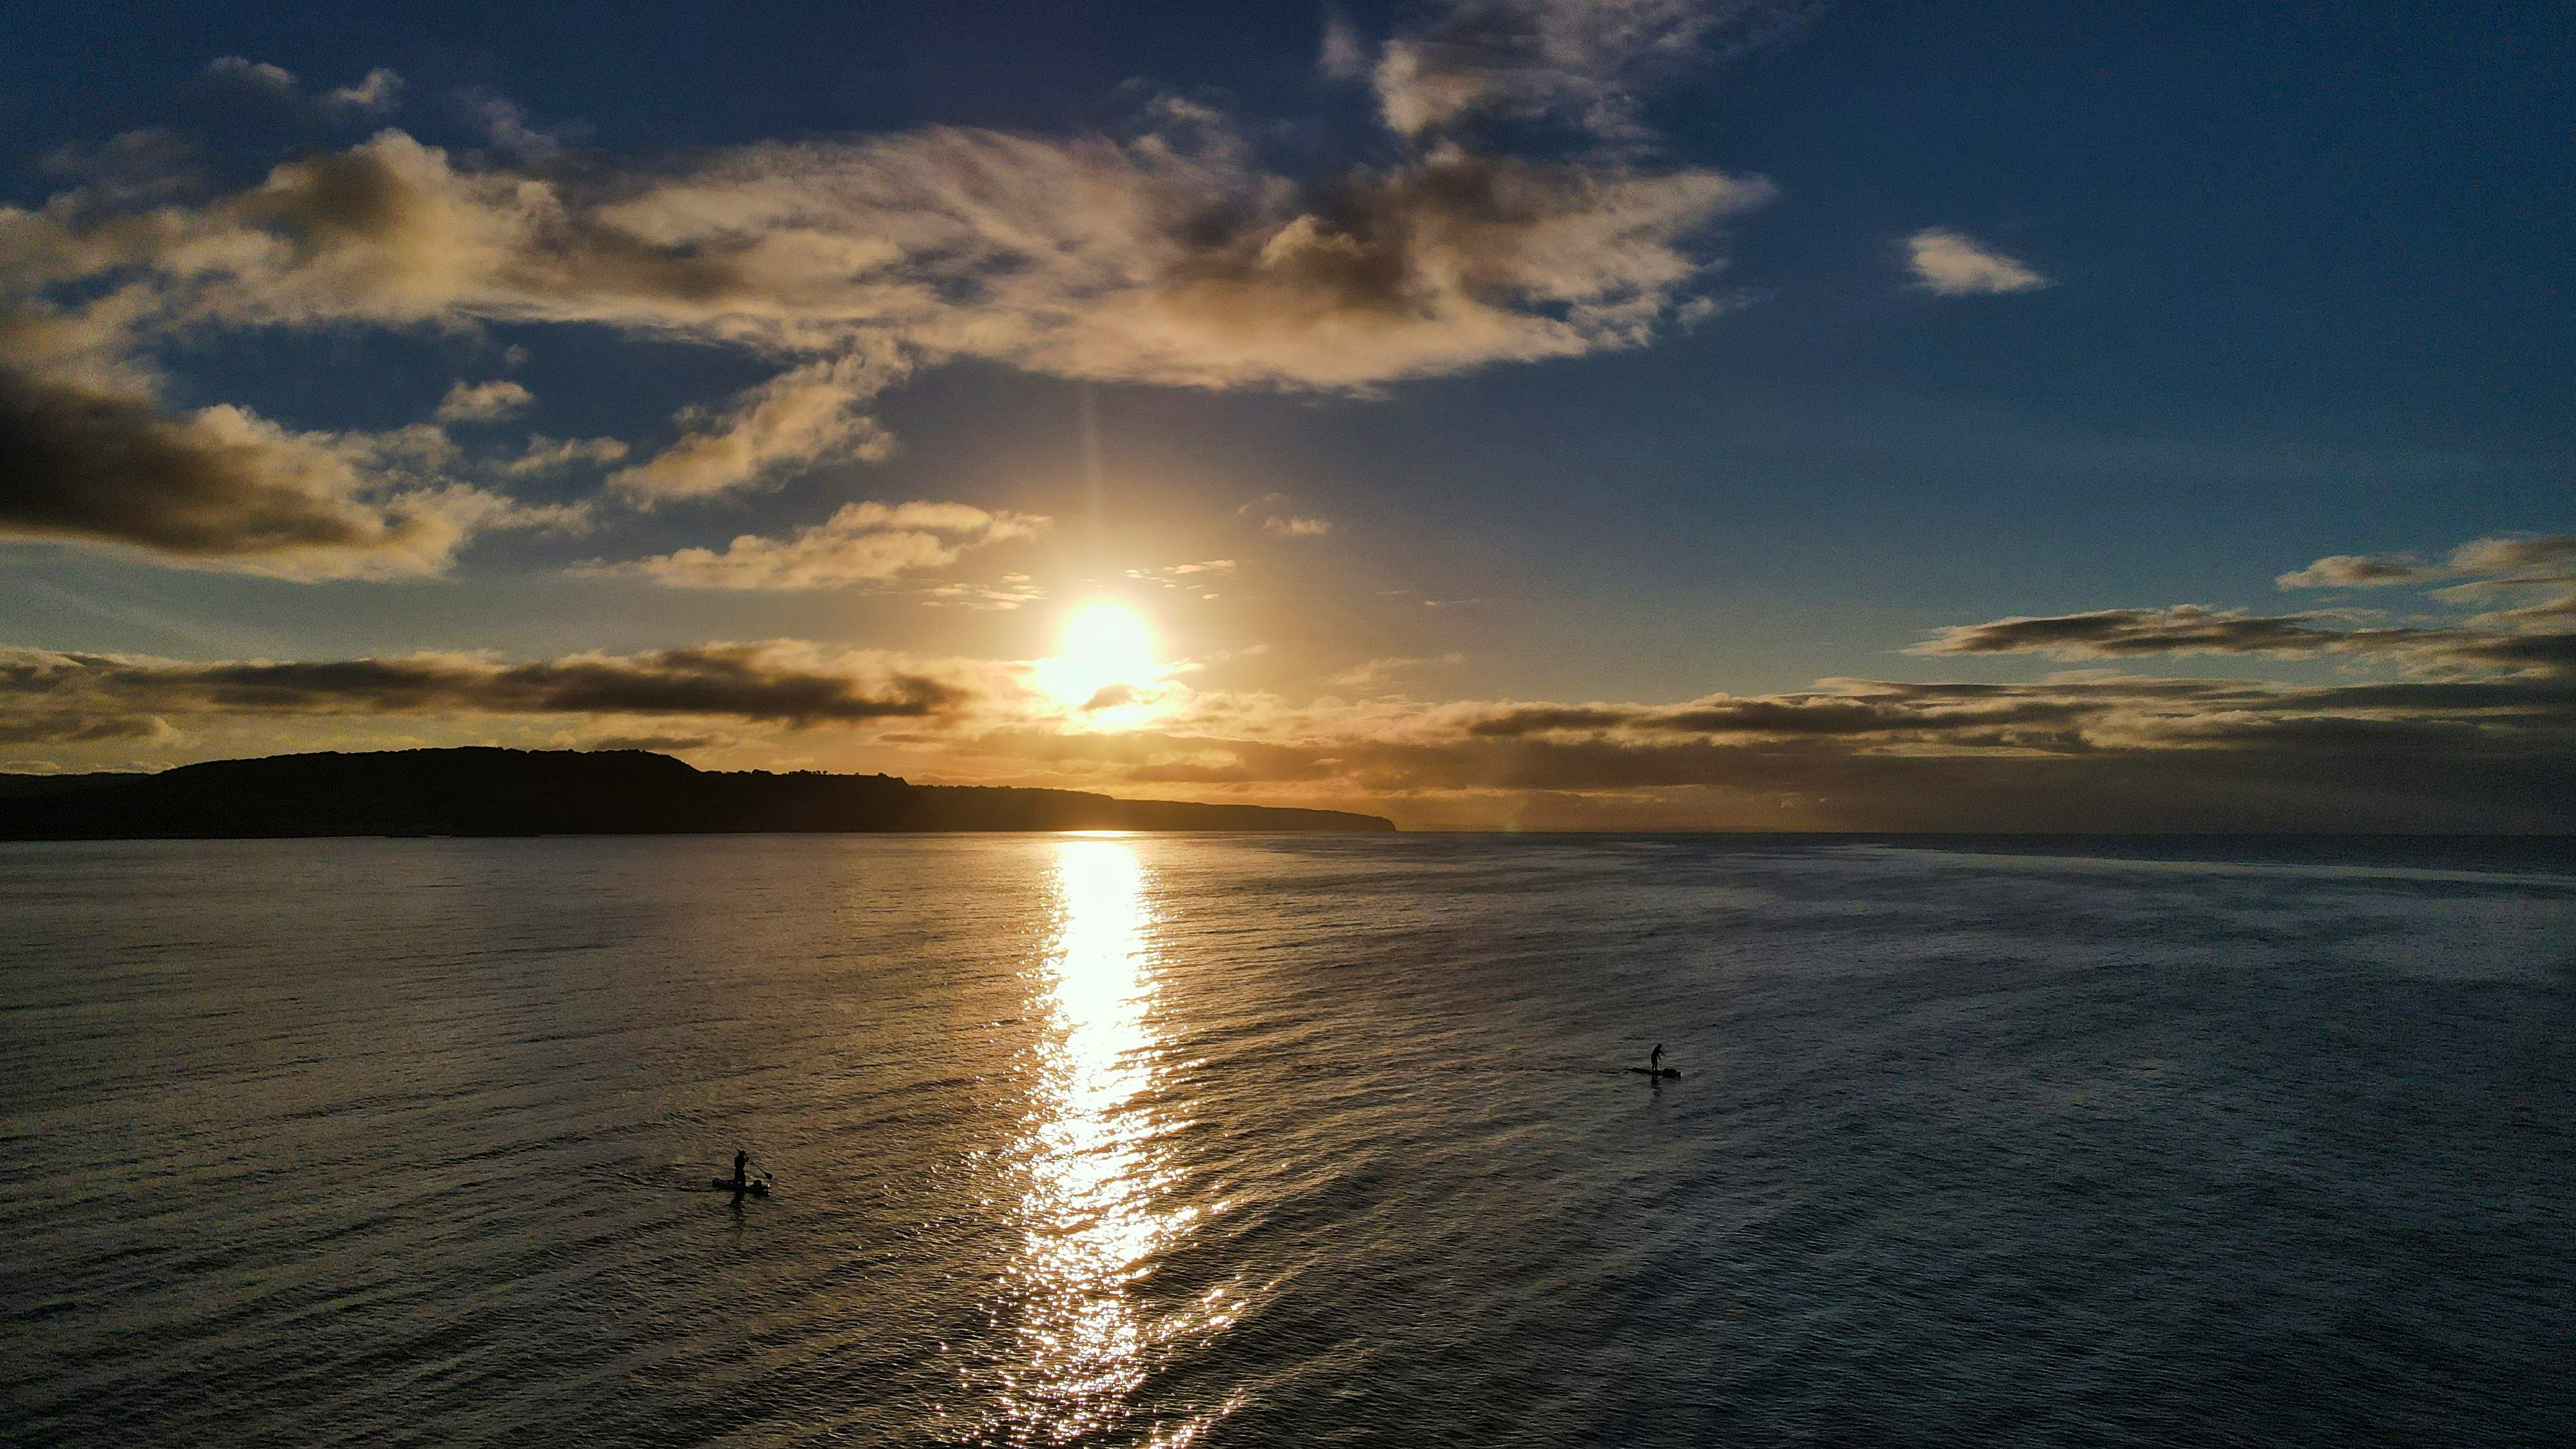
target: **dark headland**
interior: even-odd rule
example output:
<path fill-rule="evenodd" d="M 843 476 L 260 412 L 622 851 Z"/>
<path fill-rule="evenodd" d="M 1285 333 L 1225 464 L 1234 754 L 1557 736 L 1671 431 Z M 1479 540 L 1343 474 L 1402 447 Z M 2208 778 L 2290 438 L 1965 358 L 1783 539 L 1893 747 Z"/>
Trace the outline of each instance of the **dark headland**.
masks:
<path fill-rule="evenodd" d="M 642 751 L 529 751 L 495 748 L 452 748 L 348 754 L 318 753 L 200 763 L 153 774 L 0 775 L 0 839 L 225 838 L 332 836 L 1117 830 L 1287 832 L 1388 832 L 1395 826 L 1382 817 L 1332 811 L 1136 800 L 1050 789 L 917 785 L 885 775 L 701 771 L 675 758 Z"/>

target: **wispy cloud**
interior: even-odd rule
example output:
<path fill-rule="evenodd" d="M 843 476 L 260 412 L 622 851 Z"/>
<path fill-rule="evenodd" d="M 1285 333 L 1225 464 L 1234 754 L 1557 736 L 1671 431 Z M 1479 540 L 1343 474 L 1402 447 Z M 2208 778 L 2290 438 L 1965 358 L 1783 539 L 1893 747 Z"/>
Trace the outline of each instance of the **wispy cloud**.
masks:
<path fill-rule="evenodd" d="M 870 502 L 847 504 L 822 523 L 804 526 L 785 539 L 744 534 L 720 551 L 697 547 L 629 563 L 587 565 L 585 572 L 636 575 L 670 587 L 778 591 L 836 589 L 883 581 L 903 573 L 945 567 L 956 562 L 966 550 L 998 541 L 1033 537 L 1050 524 L 1046 517 L 985 510 L 965 504 L 916 501 L 893 506 Z"/>
<path fill-rule="evenodd" d="M 557 157 L 568 143 L 590 135 L 591 129 L 586 123 L 569 122 L 551 126 L 538 126 L 521 106 L 508 98 L 488 90 L 472 89 L 458 93 L 455 100 L 497 150 L 525 161 L 543 162 Z"/>
<path fill-rule="evenodd" d="M 243 56 L 229 55 L 216 57 L 206 67 L 206 75 L 217 81 L 290 96 L 296 93 L 298 82 L 293 73 L 272 63 L 254 62 Z"/>
<path fill-rule="evenodd" d="M 1262 525 L 1263 531 L 1277 537 L 1286 538 L 1303 538 L 1320 537 L 1330 533 L 1333 525 L 1327 520 L 1317 516 L 1267 516 Z"/>
<path fill-rule="evenodd" d="M 1957 231 L 1935 227 L 1919 231 L 1906 240 L 1909 264 L 1920 286 L 1940 296 L 2007 294 L 2039 289 L 2051 285 L 2050 281 L 2021 262 L 1989 248 Z"/>
<path fill-rule="evenodd" d="M 451 386 L 436 411 L 436 418 L 443 422 L 487 422 L 511 415 L 533 405 L 534 395 L 521 384 L 504 379 L 471 384 L 460 380 Z"/>
<path fill-rule="evenodd" d="M 2410 584 L 2429 576 L 2429 565 L 2410 555 L 2335 555 L 2319 559 L 2300 570 L 2282 574 L 2274 581 L 2280 589 L 2347 588 Z"/>
<path fill-rule="evenodd" d="M 993 584 L 954 581 L 922 590 L 922 603 L 934 607 L 958 607 L 980 611 L 1003 611 L 1014 610 L 1046 597 L 1046 590 L 1036 585 L 1029 575 L 1005 574 Z"/>
<path fill-rule="evenodd" d="M 1158 584 L 1169 589 L 1202 589 L 1219 578 L 1232 575 L 1237 568 L 1237 561 L 1232 559 L 1212 559 L 1155 568 L 1127 569 L 1126 577 Z"/>
<path fill-rule="evenodd" d="M 1438 134 L 1485 117 L 1561 120 L 1602 138 L 1630 141 L 1643 135 L 1642 95 L 1708 62 L 1795 34 L 1824 7 L 1798 0 L 1452 0 L 1431 7 L 1423 23 L 1386 39 L 1371 62 L 1365 42 L 1344 23 L 1329 25 L 1320 63 L 1328 75 L 1369 78 L 1388 128 L 1409 138 Z"/>
<path fill-rule="evenodd" d="M 1389 656 L 1373 658 L 1351 668 L 1325 677 L 1323 682 L 1330 686 L 1348 688 L 1367 688 L 1391 682 L 1396 676 L 1432 664 L 1456 665 L 1464 662 L 1465 655 L 1452 653 L 1434 659 L 1408 656 Z"/>
<path fill-rule="evenodd" d="M 322 97 L 324 104 L 334 108 L 367 115 L 382 114 L 399 107 L 406 83 L 399 74 L 387 68 L 372 68 L 358 83 L 332 89 Z"/>
<path fill-rule="evenodd" d="M 275 101 L 325 116 L 368 117 L 382 115 L 399 107 L 406 85 L 401 75 L 385 67 L 373 68 L 357 82 L 308 97 L 301 90 L 297 76 L 282 67 L 236 55 L 219 56 L 206 66 L 205 76 L 216 85 L 233 87 L 272 97 Z"/>
<path fill-rule="evenodd" d="M 745 392 L 721 413 L 699 410 L 682 415 L 690 430 L 677 443 L 647 461 L 611 475 L 611 485 L 645 507 L 668 501 L 702 498 L 776 481 L 787 471 L 837 459 L 881 460 L 892 452 L 892 436 L 861 409 L 904 370 L 899 360 L 881 355 L 875 358 L 851 356 L 811 363 Z"/>
<path fill-rule="evenodd" d="M 513 477 L 523 477 L 549 473 L 577 465 L 606 466 L 622 461 L 629 453 L 629 446 L 621 440 L 607 437 L 584 439 L 557 439 L 538 434 L 530 437 L 523 450 L 501 462 L 501 472 Z"/>
<path fill-rule="evenodd" d="M 2576 583 L 2576 535 L 2494 536 L 2465 543 L 2437 562 L 2414 554 L 2334 555 L 2321 558 L 2299 570 L 2280 575 L 2275 582 L 2282 590 L 2406 586 L 2454 580 L 2484 581 L 2493 584 L 2550 585 Z"/>

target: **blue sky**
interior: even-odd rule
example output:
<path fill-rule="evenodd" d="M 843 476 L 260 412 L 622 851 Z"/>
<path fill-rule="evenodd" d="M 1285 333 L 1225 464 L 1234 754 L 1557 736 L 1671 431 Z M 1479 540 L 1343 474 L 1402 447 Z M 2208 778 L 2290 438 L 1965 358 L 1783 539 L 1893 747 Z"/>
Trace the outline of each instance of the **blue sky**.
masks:
<path fill-rule="evenodd" d="M 151 768 L 220 754 L 410 743 L 664 741 L 706 767 L 817 766 L 1216 798 L 1364 803 L 1424 825 L 2050 825 L 2076 777 L 2113 824 L 2563 828 L 2571 802 L 2528 789 L 2570 763 L 2560 603 L 2570 589 L 2570 35 L 2548 7 L 1696 5 L 1684 0 L 1456 0 L 1412 6 L 811 7 L 1 6 L 0 127 L 15 229 L 0 228 L 1 360 L 28 389 L 0 432 L 0 641 L 23 657 L 0 742 L 7 768 Z M 690 709 L 509 694 L 492 671 L 594 659 L 660 681 L 721 645 L 731 676 L 816 675 L 860 698 L 938 680 L 936 708 L 816 720 L 693 694 Z M 1076 614 L 1107 605 L 1137 613 L 1155 643 L 1111 696 L 1051 703 L 1031 681 Z M 338 666 L 384 671 L 402 686 L 217 688 L 208 670 Z M 2452 784 L 2373 793 L 2371 750 L 2464 760 Z M 2260 688 L 2170 710 L 2100 675 Z M 338 209 L 365 178 L 408 177 L 390 223 Z M 1795 727 L 1681 714 L 1714 699 L 1809 711 Z M 123 427 L 174 472 L 105 476 Z M 1985 687 L 1989 720 L 1891 689 Z M 2213 633 L 2183 606 L 2304 629 Z M 1503 725 L 1538 705 L 1598 707 L 1565 726 Z M 2285 589 L 2275 579 L 2331 557 L 2381 559 Z M 1937 632 L 2048 618 L 2091 621 L 2022 635 Z M 2303 782 L 2231 817 L 2247 777 Z M 1895 713 L 1817 733 L 1856 697 Z"/>

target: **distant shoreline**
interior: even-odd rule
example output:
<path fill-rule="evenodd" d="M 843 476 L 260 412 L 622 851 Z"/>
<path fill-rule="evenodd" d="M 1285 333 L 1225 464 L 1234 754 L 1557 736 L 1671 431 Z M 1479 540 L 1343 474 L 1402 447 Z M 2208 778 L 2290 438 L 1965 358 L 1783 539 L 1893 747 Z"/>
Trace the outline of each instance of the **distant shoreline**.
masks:
<path fill-rule="evenodd" d="M 537 751 L 470 747 L 349 754 L 317 753 L 191 764 L 155 774 L 0 775 L 0 840 L 202 839 L 592 835 L 1009 832 L 1094 830 L 1337 833 L 1394 833 L 1398 827 L 1383 817 L 1338 811 L 1139 800 L 1062 790 L 969 786 L 921 786 L 887 775 L 701 771 L 675 758 L 643 751 Z"/>

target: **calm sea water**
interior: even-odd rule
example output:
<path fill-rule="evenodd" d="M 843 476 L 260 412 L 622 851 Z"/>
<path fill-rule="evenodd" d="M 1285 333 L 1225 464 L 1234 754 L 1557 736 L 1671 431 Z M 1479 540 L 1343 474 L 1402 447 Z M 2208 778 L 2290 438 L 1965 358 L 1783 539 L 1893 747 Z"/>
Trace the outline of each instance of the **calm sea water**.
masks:
<path fill-rule="evenodd" d="M 2566 1442 L 2576 1435 L 2576 866 L 2562 846 L 1770 841 L 1685 838 L 960 837 L 74 844 L 0 847 L 2 1439 L 22 1444 L 1740 1444 Z M 775 1174 L 766 1202 L 708 1191 L 739 1143 Z M 1658 1083 L 1625 1070 L 1661 1041 L 1687 1075 Z"/>

